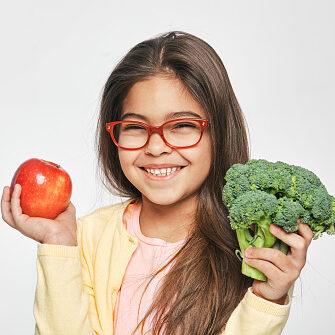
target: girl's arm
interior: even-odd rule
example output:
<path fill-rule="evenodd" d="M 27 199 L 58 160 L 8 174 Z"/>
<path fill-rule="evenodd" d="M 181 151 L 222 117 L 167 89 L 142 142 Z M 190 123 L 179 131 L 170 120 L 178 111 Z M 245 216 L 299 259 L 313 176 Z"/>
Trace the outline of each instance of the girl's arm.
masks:
<path fill-rule="evenodd" d="M 37 285 L 34 306 L 34 314 L 36 321 L 35 334 L 52 335 L 94 335 L 102 334 L 99 324 L 97 313 L 95 309 L 95 301 L 90 277 L 83 250 L 81 246 L 82 226 L 80 220 L 76 220 L 75 209 L 72 203 L 60 214 L 53 220 L 37 217 L 30 217 L 22 213 L 22 209 L 20 205 L 21 186 L 17 183 L 11 193 L 9 186 L 4 188 L 1 200 L 1 211 L 3 220 L 10 226 L 26 236 L 40 243 L 38 247 L 37 266 Z"/>
<path fill-rule="evenodd" d="M 294 286 L 293 284 L 288 293 L 288 296 L 283 305 L 273 303 L 265 299 L 259 297 L 254 294 L 251 287 L 250 287 L 242 300 L 230 317 L 226 325 L 225 331 L 223 331 L 222 335 L 239 335 L 243 334 L 254 335 L 280 335 L 286 324 L 289 314 Z"/>
<path fill-rule="evenodd" d="M 270 248 L 249 248 L 245 253 L 247 263 L 265 274 L 268 279 L 265 281 L 254 280 L 251 288 L 249 288 L 244 298 L 233 313 L 227 323 L 225 335 L 245 334 L 252 335 L 277 335 L 281 334 L 289 315 L 294 283 L 299 276 L 306 262 L 307 251 L 313 237 L 313 233 L 309 226 L 298 220 L 299 224 L 298 234 L 294 233 L 287 233 L 280 227 L 273 225 L 270 226 L 270 232 L 280 240 L 290 246 L 290 252 L 286 255 L 278 250 Z"/>
<path fill-rule="evenodd" d="M 102 334 L 96 309 L 94 308 L 95 304 L 95 299 L 90 276 L 81 245 L 82 226 L 80 220 L 77 220 L 77 236 L 78 246 L 68 246 L 52 244 L 38 244 L 37 269 L 37 285 L 34 306 L 34 314 L 36 322 L 35 335 L 98 335 Z"/>

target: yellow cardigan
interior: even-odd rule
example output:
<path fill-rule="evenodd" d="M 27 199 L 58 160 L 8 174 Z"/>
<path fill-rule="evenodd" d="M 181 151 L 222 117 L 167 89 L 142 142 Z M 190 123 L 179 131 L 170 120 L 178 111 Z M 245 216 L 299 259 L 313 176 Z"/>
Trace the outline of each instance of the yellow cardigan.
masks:
<path fill-rule="evenodd" d="M 131 199 L 120 203 L 97 209 L 90 214 L 77 219 L 77 234 L 78 246 L 68 246 L 45 244 L 37 244 L 37 284 L 34 305 L 34 315 L 36 322 L 35 335 L 113 335 L 114 311 L 117 297 L 128 262 L 138 243 L 138 239 L 127 232 L 122 223 L 122 215 L 128 204 L 135 199 Z M 230 317 L 222 334 L 227 335 L 274 335 L 281 334 L 289 315 L 293 289 L 292 285 L 285 305 L 278 305 L 256 296 L 250 288 Z"/>

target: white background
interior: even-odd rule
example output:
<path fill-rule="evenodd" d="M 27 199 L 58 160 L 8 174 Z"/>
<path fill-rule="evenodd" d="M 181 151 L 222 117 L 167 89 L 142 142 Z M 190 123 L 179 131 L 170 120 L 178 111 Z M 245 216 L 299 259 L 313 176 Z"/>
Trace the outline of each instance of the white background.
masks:
<path fill-rule="evenodd" d="M 77 209 L 77 217 L 87 214 L 94 209 L 121 200 L 107 195 L 96 176 L 96 157 L 93 144 L 94 134 L 102 88 L 111 70 L 130 48 L 141 41 L 171 30 L 183 30 L 196 35 L 208 42 L 223 60 L 249 126 L 252 158 L 263 158 L 273 161 L 279 160 L 306 167 L 316 173 L 324 183 L 330 193 L 335 194 L 334 165 L 334 121 L 335 35 L 334 4 L 331 0 L 305 1 L 172 1 L 64 1 L 21 1 L 9 1 L 2 6 L 0 17 L 1 51 L 0 72 L 0 126 L 0 186 L 9 185 L 15 170 L 26 159 L 36 157 L 59 163 L 70 173 L 74 185 L 72 199 Z M 34 334 L 33 304 L 36 284 L 36 260 L 37 242 L 30 240 L 0 220 L 0 284 L 2 292 L 0 302 L 0 334 Z M 335 237 L 326 235 L 310 245 L 307 263 L 296 283 L 291 313 L 283 334 L 333 334 L 335 269 L 334 265 Z"/>

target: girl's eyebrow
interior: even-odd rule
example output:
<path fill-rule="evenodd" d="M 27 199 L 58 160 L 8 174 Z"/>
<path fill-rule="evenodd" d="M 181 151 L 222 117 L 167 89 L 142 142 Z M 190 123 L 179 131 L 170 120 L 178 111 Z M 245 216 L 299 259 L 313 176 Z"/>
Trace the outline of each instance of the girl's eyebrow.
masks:
<path fill-rule="evenodd" d="M 165 121 L 170 120 L 176 118 L 183 117 L 187 117 L 202 118 L 201 116 L 194 112 L 188 111 L 181 111 L 179 112 L 172 112 L 167 114 L 165 118 Z M 148 120 L 146 116 L 140 114 L 134 113 L 126 113 L 121 117 L 121 121 L 125 120 L 124 119 L 133 117 L 138 118 L 147 122 L 148 122 Z"/>

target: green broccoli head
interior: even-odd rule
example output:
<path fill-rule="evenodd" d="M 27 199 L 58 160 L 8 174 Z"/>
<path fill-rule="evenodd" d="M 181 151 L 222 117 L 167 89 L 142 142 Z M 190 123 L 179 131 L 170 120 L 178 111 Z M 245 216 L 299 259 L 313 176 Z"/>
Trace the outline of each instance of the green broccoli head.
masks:
<path fill-rule="evenodd" d="M 269 226 L 273 223 L 283 228 L 286 232 L 293 233 L 298 231 L 297 218 L 309 225 L 313 232 L 313 239 L 320 237 L 322 233 L 335 234 L 335 198 L 328 193 L 325 187 L 314 173 L 304 168 L 279 161 L 275 163 L 262 159 L 249 160 L 246 164 L 234 164 L 227 172 L 225 177 L 226 183 L 223 189 L 222 200 L 229 210 L 229 217 L 232 228 L 236 231 L 241 250 L 240 255 L 243 259 L 244 251 L 249 246 L 278 248 L 285 253 L 289 252 L 286 244 L 276 239 L 269 231 Z M 243 261 L 242 266 L 242 273 L 259 280 L 266 280 L 265 276 L 257 270 L 250 267 Z M 254 226 L 253 232 L 249 227 Z"/>

